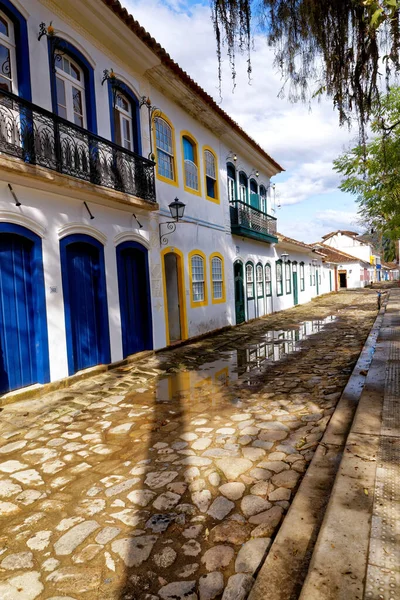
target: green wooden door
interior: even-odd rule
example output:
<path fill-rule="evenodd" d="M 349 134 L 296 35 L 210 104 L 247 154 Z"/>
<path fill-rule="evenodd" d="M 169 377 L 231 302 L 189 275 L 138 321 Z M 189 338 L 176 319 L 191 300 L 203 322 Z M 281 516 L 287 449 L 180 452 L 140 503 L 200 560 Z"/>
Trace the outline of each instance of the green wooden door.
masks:
<path fill-rule="evenodd" d="M 236 325 L 245 321 L 245 306 L 244 287 L 243 264 L 241 261 L 236 261 L 234 264 L 234 275 L 235 297 L 235 303 Z"/>
<path fill-rule="evenodd" d="M 319 273 L 317 268 L 316 271 L 316 294 L 319 295 Z"/>
<path fill-rule="evenodd" d="M 332 291 L 332 273 L 333 272 L 329 271 L 329 277 L 330 291 Z"/>
<path fill-rule="evenodd" d="M 293 297 L 294 305 L 298 305 L 298 284 L 297 265 L 295 271 L 295 265 L 293 265 Z"/>

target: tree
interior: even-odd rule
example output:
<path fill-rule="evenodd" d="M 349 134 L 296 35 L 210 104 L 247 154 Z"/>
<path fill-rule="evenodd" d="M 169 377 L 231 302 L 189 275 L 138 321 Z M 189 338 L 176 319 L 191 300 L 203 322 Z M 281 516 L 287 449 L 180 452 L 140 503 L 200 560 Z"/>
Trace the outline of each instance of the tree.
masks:
<path fill-rule="evenodd" d="M 368 224 L 369 229 L 378 230 L 383 238 L 383 243 L 387 259 L 392 259 L 393 247 L 392 241 L 400 239 L 400 87 L 391 89 L 387 95 L 383 95 L 372 107 L 371 118 L 372 139 L 365 144 L 361 143 L 343 154 L 334 161 L 334 169 L 342 175 L 341 190 L 355 195 L 360 208 L 360 215 L 364 222 Z"/>
<path fill-rule="evenodd" d="M 354 110 L 358 118 L 361 133 L 364 138 L 365 125 L 369 119 L 372 107 L 379 97 L 380 85 L 379 69 L 383 60 L 388 84 L 392 71 L 397 72 L 400 67 L 399 55 L 400 45 L 400 0 L 211 0 L 212 16 L 215 31 L 219 64 L 219 76 L 221 81 L 221 47 L 226 46 L 231 65 L 233 80 L 235 76 L 235 54 L 247 52 L 248 58 L 248 72 L 251 73 L 251 45 L 254 20 L 257 19 L 268 42 L 275 50 L 275 63 L 279 68 L 288 87 L 290 100 L 305 99 L 323 93 L 332 98 L 334 106 L 338 109 L 341 124 L 350 123 Z"/>

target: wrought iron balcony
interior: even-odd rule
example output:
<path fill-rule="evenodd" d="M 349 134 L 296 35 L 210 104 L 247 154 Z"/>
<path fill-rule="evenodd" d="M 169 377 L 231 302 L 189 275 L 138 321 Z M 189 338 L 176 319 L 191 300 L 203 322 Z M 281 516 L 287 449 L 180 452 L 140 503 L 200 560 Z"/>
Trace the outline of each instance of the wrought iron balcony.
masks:
<path fill-rule="evenodd" d="M 5 90 L 0 90 L 0 152 L 22 159 L 26 163 L 37 165 L 98 185 L 103 186 L 138 197 L 150 203 L 156 203 L 154 163 L 141 156 L 90 132 Z"/>
<path fill-rule="evenodd" d="M 230 208 L 231 230 L 232 234 L 239 235 L 270 243 L 277 243 L 278 241 L 276 234 L 277 229 L 276 224 L 276 218 L 269 215 L 254 207 L 239 200 L 236 200 L 230 203 Z"/>

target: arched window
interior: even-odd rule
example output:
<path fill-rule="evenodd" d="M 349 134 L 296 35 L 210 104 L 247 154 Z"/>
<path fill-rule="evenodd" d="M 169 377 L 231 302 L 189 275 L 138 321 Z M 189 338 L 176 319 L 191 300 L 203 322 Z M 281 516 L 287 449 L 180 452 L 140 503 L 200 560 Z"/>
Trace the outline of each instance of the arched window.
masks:
<path fill-rule="evenodd" d="M 174 132 L 171 123 L 168 122 L 165 116 L 161 116 L 154 119 L 157 171 L 157 176 L 161 179 L 169 183 L 177 183 L 175 160 L 175 153 Z"/>
<path fill-rule="evenodd" d="M 276 274 L 277 292 L 277 296 L 281 296 L 283 293 L 283 277 L 282 266 L 282 262 L 283 261 L 280 260 L 276 261 Z"/>
<path fill-rule="evenodd" d="M 264 296 L 264 276 L 262 264 L 258 263 L 256 267 L 256 276 L 257 294 L 257 298 L 260 298 Z"/>
<path fill-rule="evenodd" d="M 189 253 L 189 261 L 191 289 L 191 307 L 194 308 L 199 306 L 203 306 L 207 304 L 205 261 L 205 256 L 200 250 L 194 250 Z"/>
<path fill-rule="evenodd" d="M 305 289 L 305 267 L 304 262 L 301 262 L 300 265 L 300 291 L 304 291 Z"/>
<path fill-rule="evenodd" d="M 86 115 L 85 106 L 86 102 L 84 76 L 82 70 L 76 62 L 67 55 L 58 54 L 55 61 L 56 71 L 57 114 L 62 117 L 84 128 L 86 127 Z"/>
<path fill-rule="evenodd" d="M 247 299 L 254 299 L 255 295 L 254 290 L 254 265 L 251 263 L 247 263 L 246 266 L 246 291 Z"/>
<path fill-rule="evenodd" d="M 185 190 L 190 192 L 200 194 L 199 170 L 198 159 L 197 143 L 192 137 L 185 133 L 182 135 L 182 139 L 184 182 Z"/>
<path fill-rule="evenodd" d="M 204 151 L 204 164 L 206 191 L 206 195 L 207 199 L 214 201 L 218 201 L 219 197 L 218 188 L 218 176 L 217 159 L 214 153 L 211 149 L 205 148 Z"/>
<path fill-rule="evenodd" d="M 8 19 L 4 13 L 0 12 L 0 89 L 8 91 L 17 94 L 18 92 L 17 72 L 16 63 L 16 50 L 14 28 L 13 23 Z"/>
<path fill-rule="evenodd" d="M 133 151 L 133 128 L 132 107 L 130 102 L 126 96 L 120 93 L 118 93 L 115 100 L 114 113 L 115 141 L 118 144 L 129 150 Z"/>
<path fill-rule="evenodd" d="M 231 164 L 227 163 L 227 174 L 228 194 L 228 198 L 229 202 L 233 202 L 237 199 L 236 184 L 236 171 L 235 167 Z"/>
<path fill-rule="evenodd" d="M 25 99 L 31 102 L 31 89 L 30 62 L 28 38 L 27 23 L 25 18 L 14 5 L 12 0 L 2 0 L 0 3 L 0 89 L 16 94 Z"/>
<path fill-rule="evenodd" d="M 212 303 L 218 303 L 225 302 L 225 295 L 224 272 L 224 268 L 223 257 L 219 254 L 215 253 L 210 257 L 211 267 L 212 296 Z"/>
<path fill-rule="evenodd" d="M 291 265 L 290 261 L 287 261 L 285 264 L 285 270 L 286 290 L 286 294 L 290 294 L 291 292 Z"/>
<path fill-rule="evenodd" d="M 263 213 L 267 214 L 267 191 L 264 185 L 261 185 L 260 188 L 259 192 L 260 200 L 260 204 L 259 208 Z"/>
<path fill-rule="evenodd" d="M 53 45 L 48 37 L 53 111 L 62 117 L 80 126 L 89 129 L 92 133 L 97 133 L 97 123 L 94 78 L 94 70 L 84 55 L 70 43 L 63 39 L 63 53 L 56 51 L 53 61 Z"/>
<path fill-rule="evenodd" d="M 246 175 L 244 172 L 240 172 L 239 177 L 239 200 L 244 203 L 248 203 L 248 180 Z"/>
<path fill-rule="evenodd" d="M 271 270 L 271 266 L 268 262 L 265 266 L 265 292 L 266 296 L 271 296 L 272 294 L 272 283 Z"/>
<path fill-rule="evenodd" d="M 258 186 L 257 182 L 253 179 L 251 179 L 250 182 L 250 204 L 255 208 L 259 209 L 259 201 L 258 190 Z"/>

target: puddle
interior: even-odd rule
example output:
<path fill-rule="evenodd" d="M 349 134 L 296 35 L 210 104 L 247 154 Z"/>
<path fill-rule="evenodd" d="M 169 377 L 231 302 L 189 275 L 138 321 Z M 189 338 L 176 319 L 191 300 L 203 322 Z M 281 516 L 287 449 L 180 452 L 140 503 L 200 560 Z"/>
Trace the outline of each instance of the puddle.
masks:
<path fill-rule="evenodd" d="M 336 321 L 337 317 L 332 315 L 320 320 L 312 320 L 303 322 L 294 328 L 282 330 L 271 330 L 263 333 L 257 341 L 235 350 L 227 350 L 221 351 L 219 359 L 211 362 L 207 362 L 192 371 L 183 371 L 162 377 L 158 380 L 156 388 L 156 402 L 168 402 L 180 395 L 192 392 L 194 401 L 205 392 L 218 394 L 222 387 L 226 387 L 233 382 L 243 381 L 250 385 L 256 382 L 254 376 L 264 371 L 269 364 L 278 362 L 290 355 L 301 350 L 303 341 L 320 332 L 329 324 Z"/>

